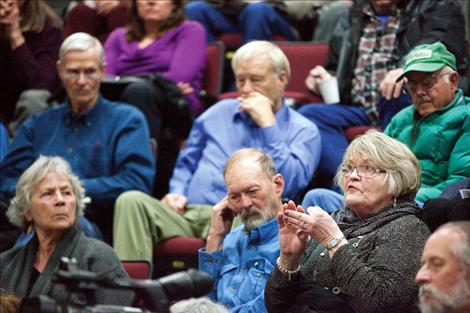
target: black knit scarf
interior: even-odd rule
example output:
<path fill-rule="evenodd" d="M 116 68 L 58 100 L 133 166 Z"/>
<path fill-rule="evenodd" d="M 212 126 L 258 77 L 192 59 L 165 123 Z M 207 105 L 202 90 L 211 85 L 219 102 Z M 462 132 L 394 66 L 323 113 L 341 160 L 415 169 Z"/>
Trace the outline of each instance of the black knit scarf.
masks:
<path fill-rule="evenodd" d="M 367 234 L 402 216 L 411 215 L 417 215 L 420 210 L 421 210 L 413 199 L 414 197 L 408 195 L 397 199 L 385 207 L 380 210 L 377 214 L 365 217 L 360 217 L 355 214 L 352 209 L 346 206 L 335 212 L 332 216 L 346 237 L 349 238 Z"/>

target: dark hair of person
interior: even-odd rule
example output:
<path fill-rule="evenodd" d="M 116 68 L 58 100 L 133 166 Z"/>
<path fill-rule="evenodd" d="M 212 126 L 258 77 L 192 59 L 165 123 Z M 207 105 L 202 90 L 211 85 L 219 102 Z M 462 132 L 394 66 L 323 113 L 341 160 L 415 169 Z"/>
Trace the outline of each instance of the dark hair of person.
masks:
<path fill-rule="evenodd" d="M 129 21 L 127 25 L 127 30 L 126 37 L 129 42 L 137 40 L 138 41 L 144 38 L 146 32 L 143 20 L 139 17 L 137 7 L 137 0 L 132 0 L 129 5 Z M 158 38 L 165 34 L 169 30 L 179 25 L 186 19 L 183 0 L 172 0 L 174 8 L 169 17 L 161 24 L 158 32 L 157 37 Z"/>

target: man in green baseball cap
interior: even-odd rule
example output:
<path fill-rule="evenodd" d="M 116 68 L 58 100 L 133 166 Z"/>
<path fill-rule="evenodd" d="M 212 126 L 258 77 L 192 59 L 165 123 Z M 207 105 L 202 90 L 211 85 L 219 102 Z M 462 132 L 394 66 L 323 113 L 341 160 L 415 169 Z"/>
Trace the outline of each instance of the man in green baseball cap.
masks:
<path fill-rule="evenodd" d="M 449 52 L 444 44 L 440 42 L 429 44 L 423 44 L 415 47 L 407 54 L 403 71 L 397 81 L 407 78 L 404 87 L 411 97 L 413 105 L 405 108 L 395 115 L 385 130 L 388 135 L 408 145 L 420 161 L 422 168 L 421 186 L 416 197 L 418 201 L 423 202 L 438 197 L 445 187 L 459 180 L 470 176 L 470 97 L 465 97 L 462 90 L 458 88 L 459 76 L 455 56 Z"/>

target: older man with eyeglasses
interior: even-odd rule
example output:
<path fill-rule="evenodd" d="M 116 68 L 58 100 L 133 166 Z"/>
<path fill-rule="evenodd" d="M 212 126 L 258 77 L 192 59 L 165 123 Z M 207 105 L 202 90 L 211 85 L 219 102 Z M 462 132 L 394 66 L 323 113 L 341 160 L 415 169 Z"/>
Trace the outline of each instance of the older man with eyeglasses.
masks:
<path fill-rule="evenodd" d="M 5 206 L 15 192 L 15 187 L 20 176 L 35 160 L 40 155 L 52 155 L 61 156 L 69 162 L 73 170 L 81 179 L 86 190 L 86 196 L 92 200 L 86 215 L 99 224 L 107 241 L 111 241 L 111 224 L 114 202 L 121 192 L 128 190 L 137 189 L 147 193 L 151 193 L 154 174 L 154 158 L 151 150 L 150 137 L 143 114 L 132 106 L 109 101 L 100 95 L 100 84 L 103 77 L 106 64 L 102 45 L 97 39 L 86 33 L 75 33 L 66 38 L 60 49 L 57 70 L 67 93 L 67 100 L 58 106 L 36 114 L 24 122 L 17 132 L 0 168 L 0 201 L 0 218 L 4 215 Z"/>
<path fill-rule="evenodd" d="M 417 192 L 416 199 L 421 204 L 430 199 L 437 198 L 448 185 L 470 176 L 470 98 L 465 96 L 462 90 L 457 87 L 459 76 L 454 55 L 448 51 L 445 45 L 440 42 L 425 44 L 417 46 L 407 55 L 403 72 L 396 81 L 406 80 L 404 87 L 411 97 L 414 105 L 405 108 L 395 115 L 384 132 L 390 136 L 404 143 L 411 149 L 418 159 L 422 168 L 421 186 Z M 318 205 L 328 212 L 332 212 L 339 208 L 343 200 L 341 195 L 333 191 L 321 189 L 313 189 L 306 194 L 302 203 L 304 207 Z M 368 173 L 366 168 L 356 168 L 359 175 Z"/>
<path fill-rule="evenodd" d="M 420 161 L 422 168 L 422 183 L 415 200 L 424 202 L 430 199 L 437 198 L 448 185 L 470 176 L 470 98 L 465 96 L 462 90 L 457 88 L 459 76 L 454 55 L 448 51 L 445 45 L 440 42 L 416 46 L 407 56 L 404 71 L 397 81 L 406 78 L 405 89 L 410 95 L 414 105 L 404 109 L 397 114 L 385 130 L 386 134 L 408 145 Z"/>

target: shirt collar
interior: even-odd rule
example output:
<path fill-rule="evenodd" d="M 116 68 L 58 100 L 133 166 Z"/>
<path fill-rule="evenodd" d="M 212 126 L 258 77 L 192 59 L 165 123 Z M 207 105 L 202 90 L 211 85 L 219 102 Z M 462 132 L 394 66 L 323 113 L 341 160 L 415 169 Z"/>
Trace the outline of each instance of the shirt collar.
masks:
<path fill-rule="evenodd" d="M 268 240 L 277 235 L 278 231 L 277 219 L 273 217 L 273 219 L 251 230 L 248 234 L 248 244 L 252 245 L 256 245 L 267 240 Z"/>
<path fill-rule="evenodd" d="M 74 113 L 71 107 L 69 100 L 66 101 L 66 110 L 65 112 L 67 125 L 68 124 L 75 122 L 80 122 L 88 126 L 91 126 L 94 119 L 98 114 L 99 110 L 99 105 L 100 107 L 103 100 L 101 94 L 98 98 L 97 102 L 92 108 L 87 111 L 83 113 L 79 114 Z"/>

